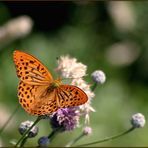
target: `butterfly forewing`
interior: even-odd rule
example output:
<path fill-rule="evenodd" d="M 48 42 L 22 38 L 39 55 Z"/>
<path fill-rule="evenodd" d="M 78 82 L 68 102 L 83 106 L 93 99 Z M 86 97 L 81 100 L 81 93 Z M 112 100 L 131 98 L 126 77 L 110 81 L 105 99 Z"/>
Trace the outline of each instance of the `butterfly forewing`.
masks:
<path fill-rule="evenodd" d="M 16 50 L 13 55 L 14 62 L 16 67 L 17 75 L 21 80 L 22 81 L 31 85 L 43 85 L 51 83 L 53 80 L 53 79 L 47 68 L 37 59 L 31 55 L 28 54 L 23 52 L 19 51 Z"/>
<path fill-rule="evenodd" d="M 61 86 L 57 88 L 56 93 L 57 97 L 58 96 L 57 98 L 61 108 L 64 108 L 77 106 L 81 105 L 87 102 L 88 98 L 85 92 L 79 88 L 75 86 L 69 85 L 61 85 Z"/>

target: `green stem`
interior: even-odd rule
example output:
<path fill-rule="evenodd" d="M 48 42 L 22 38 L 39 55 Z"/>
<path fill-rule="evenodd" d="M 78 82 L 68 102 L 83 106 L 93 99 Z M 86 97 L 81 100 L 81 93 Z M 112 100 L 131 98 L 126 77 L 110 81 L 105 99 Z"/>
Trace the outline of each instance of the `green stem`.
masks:
<path fill-rule="evenodd" d="M 79 147 L 88 146 L 94 144 L 100 143 L 111 140 L 118 138 L 129 133 L 135 129 L 136 128 L 132 127 L 126 131 L 123 132 L 117 135 L 106 138 L 101 140 L 89 143 L 76 146 Z"/>
<path fill-rule="evenodd" d="M 28 134 L 27 136 L 25 136 L 20 145 L 20 147 L 23 147 L 26 142 L 28 138 Z"/>
<path fill-rule="evenodd" d="M 48 136 L 49 141 L 50 139 L 50 144 L 53 139 L 58 133 L 61 129 L 60 127 L 59 129 L 53 130 Z M 41 147 L 39 145 L 36 147 Z"/>
<path fill-rule="evenodd" d="M 84 136 L 83 132 L 82 134 L 81 134 L 76 138 L 68 143 L 65 147 L 69 147 L 73 145 L 74 144 Z"/>
<path fill-rule="evenodd" d="M 24 134 L 22 136 L 18 141 L 15 146 L 16 147 L 18 147 L 19 144 L 26 136 L 33 127 L 34 126 L 43 118 L 39 116 L 28 130 L 26 130 Z"/>
<path fill-rule="evenodd" d="M 49 138 L 51 142 L 53 139 L 57 134 L 59 130 L 53 130 L 48 136 L 48 140 Z"/>
<path fill-rule="evenodd" d="M 94 85 L 93 85 L 91 90 L 94 91 L 95 90 L 97 86 L 97 82 L 95 82 Z"/>
<path fill-rule="evenodd" d="M 48 139 L 50 139 L 50 143 L 56 135 L 63 129 L 61 128 L 57 128 L 59 129 L 54 130 L 48 135 Z"/>
<path fill-rule="evenodd" d="M 4 130 L 13 117 L 18 110 L 20 106 L 21 105 L 17 105 L 17 106 L 10 116 L 7 120 L 5 124 L 4 124 L 0 130 L 0 136 Z"/>

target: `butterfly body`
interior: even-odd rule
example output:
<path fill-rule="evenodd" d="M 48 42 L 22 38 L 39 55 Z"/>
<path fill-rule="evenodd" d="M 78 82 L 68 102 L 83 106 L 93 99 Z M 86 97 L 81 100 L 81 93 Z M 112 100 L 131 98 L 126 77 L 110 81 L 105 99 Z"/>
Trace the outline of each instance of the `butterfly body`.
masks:
<path fill-rule="evenodd" d="M 42 115 L 47 115 L 52 113 L 56 111 L 60 108 L 64 108 L 76 106 L 83 104 L 88 100 L 87 96 L 84 91 L 77 87 L 72 85 L 68 85 L 62 84 L 61 80 L 60 79 L 54 80 L 52 76 L 46 67 L 37 59 L 31 55 L 24 52 L 23 52 L 16 50 L 13 55 L 14 62 L 16 67 L 16 71 L 17 75 L 20 79 L 19 85 L 18 88 L 18 95 L 19 101 L 23 108 L 30 114 L 39 116 Z"/>

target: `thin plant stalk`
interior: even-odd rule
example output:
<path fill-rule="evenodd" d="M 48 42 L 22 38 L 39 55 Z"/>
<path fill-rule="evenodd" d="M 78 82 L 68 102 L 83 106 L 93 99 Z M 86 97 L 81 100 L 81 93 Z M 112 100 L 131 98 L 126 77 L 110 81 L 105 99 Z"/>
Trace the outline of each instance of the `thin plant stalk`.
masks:
<path fill-rule="evenodd" d="M 135 129 L 135 127 L 132 127 L 126 131 L 123 132 L 114 136 L 113 136 L 106 138 L 105 138 L 101 140 L 89 143 L 80 145 L 77 145 L 77 147 L 82 147 L 91 145 L 100 143 L 108 141 L 115 139 L 116 139 L 129 133 Z"/>
<path fill-rule="evenodd" d="M 41 116 L 39 116 L 28 130 L 26 130 L 24 134 L 22 136 L 18 141 L 15 146 L 16 147 L 18 147 L 20 142 L 24 139 L 31 129 L 42 119 Z"/>
<path fill-rule="evenodd" d="M 60 128 L 55 130 L 53 130 L 48 136 L 48 140 L 49 138 L 51 142 L 56 135 L 57 135 L 60 130 Z"/>
<path fill-rule="evenodd" d="M 71 147 L 73 145 L 85 135 L 83 133 L 81 134 L 76 138 L 68 143 L 65 147 Z"/>
<path fill-rule="evenodd" d="M 95 82 L 92 87 L 91 89 L 93 92 L 96 88 L 98 84 L 96 83 L 98 82 Z"/>
<path fill-rule="evenodd" d="M 23 147 L 26 142 L 27 142 L 28 136 L 27 134 L 26 136 L 22 141 L 20 145 L 20 147 Z"/>
<path fill-rule="evenodd" d="M 8 124 L 14 116 L 15 114 L 18 110 L 20 106 L 21 105 L 17 105 L 15 109 L 7 120 L 4 124 L 0 130 L 0 136 Z"/>
<path fill-rule="evenodd" d="M 57 128 L 59 129 L 54 130 L 49 134 L 47 138 L 50 140 L 50 144 L 51 142 L 61 129 L 62 128 Z M 41 146 L 36 146 L 39 147 Z"/>

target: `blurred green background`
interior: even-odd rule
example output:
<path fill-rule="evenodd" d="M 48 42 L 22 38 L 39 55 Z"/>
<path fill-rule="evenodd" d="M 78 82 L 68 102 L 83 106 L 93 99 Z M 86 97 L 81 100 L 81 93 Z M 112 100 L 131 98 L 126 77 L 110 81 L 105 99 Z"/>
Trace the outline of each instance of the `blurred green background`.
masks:
<path fill-rule="evenodd" d="M 131 116 L 135 113 L 140 112 L 144 114 L 147 119 L 148 111 L 148 39 L 148 1 L 110 1 L 106 2 L 100 1 L 96 2 L 82 1 L 60 2 L 1 2 L 0 3 L 0 89 L 0 126 L 1 128 L 18 104 L 17 91 L 18 78 L 17 78 L 12 56 L 14 50 L 17 49 L 30 53 L 42 61 L 49 69 L 55 78 L 58 77 L 54 70 L 57 66 L 56 58 L 66 54 L 76 58 L 81 62 L 88 66 L 87 72 L 88 76 L 84 78 L 88 83 L 92 83 L 90 75 L 95 70 L 100 69 L 105 72 L 107 79 L 103 85 L 98 86 L 95 92 L 95 97 L 92 102 L 92 106 L 96 109 L 96 112 L 90 114 L 90 125 L 93 130 L 92 135 L 86 137 L 77 143 L 78 144 L 95 141 L 115 134 L 123 131 L 129 128 Z M 127 135 L 118 139 L 100 144 L 92 145 L 95 146 L 148 146 L 148 128 L 146 125 L 143 129 L 138 129 Z M 0 138 L 1 146 L 12 146 L 9 141 L 13 139 L 18 139 L 20 136 L 17 129 L 21 122 L 27 120 L 35 120 L 36 118 L 27 114 L 21 107 L 5 130 Z M 80 134 L 82 128 L 79 128 L 74 131 L 62 133 L 57 136 L 50 146 L 64 146 L 69 141 Z M 29 139 L 27 145 L 30 146 L 36 146 L 38 137 L 50 134 L 51 129 L 47 121 L 43 120 L 38 124 L 40 129 L 38 136 L 33 139 Z M 20 16 L 23 20 L 18 20 Z"/>

